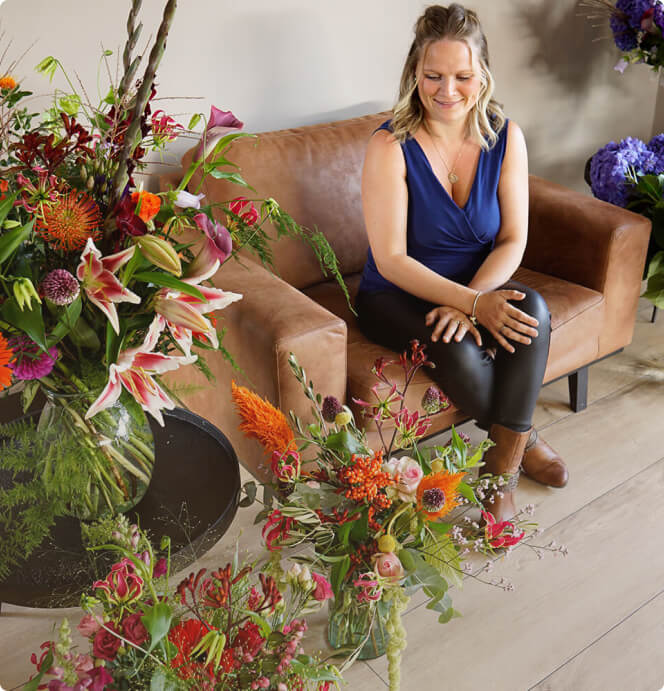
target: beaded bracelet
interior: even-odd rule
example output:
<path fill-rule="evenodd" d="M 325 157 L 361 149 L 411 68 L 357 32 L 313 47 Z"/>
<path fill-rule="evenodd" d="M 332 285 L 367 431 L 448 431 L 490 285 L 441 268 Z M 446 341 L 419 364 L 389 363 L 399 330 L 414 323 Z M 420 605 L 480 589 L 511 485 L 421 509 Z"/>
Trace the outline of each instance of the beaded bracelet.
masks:
<path fill-rule="evenodd" d="M 475 315 L 477 303 L 479 298 L 482 294 L 482 291 L 478 291 L 474 299 L 471 313 L 469 319 L 474 326 L 477 326 L 478 322 L 476 315 Z"/>

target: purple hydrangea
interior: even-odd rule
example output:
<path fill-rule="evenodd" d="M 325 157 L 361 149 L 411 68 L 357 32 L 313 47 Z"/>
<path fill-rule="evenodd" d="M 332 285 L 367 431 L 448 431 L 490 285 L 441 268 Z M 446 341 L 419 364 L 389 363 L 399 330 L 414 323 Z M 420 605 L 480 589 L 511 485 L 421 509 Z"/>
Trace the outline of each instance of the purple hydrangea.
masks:
<path fill-rule="evenodd" d="M 656 174 L 664 173 L 664 133 L 657 135 L 651 139 L 647 146 L 650 151 L 654 154 L 655 160 L 652 172 Z"/>
<path fill-rule="evenodd" d="M 637 47 L 637 42 L 636 31 L 619 17 L 616 15 L 611 15 L 610 20 L 610 27 L 613 33 L 615 45 L 622 51 L 630 51 Z"/>
<path fill-rule="evenodd" d="M 598 198 L 622 207 L 626 206 L 629 195 L 630 187 L 626 180 L 630 168 L 634 168 L 637 173 L 652 173 L 655 169 L 657 157 L 640 139 L 629 137 L 624 139 L 618 144 L 611 142 L 597 152 L 592 158 L 590 168 L 590 176 L 592 192 Z"/>
<path fill-rule="evenodd" d="M 645 12 L 653 8 L 653 4 L 652 0 L 617 0 L 616 5 L 616 9 L 620 10 L 627 15 L 630 26 L 637 30 L 641 30 L 641 21 Z"/>
<path fill-rule="evenodd" d="M 656 2 L 654 7 L 654 11 L 653 20 L 655 24 L 660 30 L 664 32 L 664 6 L 661 2 Z"/>

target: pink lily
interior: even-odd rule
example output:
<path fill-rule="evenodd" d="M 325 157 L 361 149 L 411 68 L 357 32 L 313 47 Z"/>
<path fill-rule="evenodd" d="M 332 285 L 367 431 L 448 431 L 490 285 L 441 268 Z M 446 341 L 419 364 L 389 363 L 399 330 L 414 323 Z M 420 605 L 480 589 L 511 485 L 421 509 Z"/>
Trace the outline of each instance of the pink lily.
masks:
<path fill-rule="evenodd" d="M 123 286 L 114 274 L 127 262 L 131 259 L 135 250 L 134 245 L 120 252 L 102 258 L 101 253 L 95 246 L 92 239 L 88 239 L 77 269 L 77 276 L 91 302 L 97 306 L 108 318 L 116 334 L 119 334 L 119 321 L 115 303 L 126 302 L 137 304 L 141 303 L 141 298 Z"/>
<path fill-rule="evenodd" d="M 179 356 L 171 356 L 152 352 L 157 343 L 164 324 L 163 320 L 157 315 L 151 324 L 143 344 L 138 347 L 130 348 L 120 352 L 117 362 L 110 365 L 108 383 L 98 398 L 88 410 L 85 417 L 89 419 L 99 412 L 113 405 L 119 397 L 123 387 L 134 397 L 144 410 L 151 413 L 161 426 L 165 425 L 160 409 L 173 409 L 175 404 L 154 379 L 154 375 L 178 369 L 179 365 L 189 365 L 197 359 L 197 355 Z"/>
<path fill-rule="evenodd" d="M 231 111 L 223 111 L 211 105 L 210 116 L 197 153 L 197 159 L 201 159 L 205 160 L 214 149 L 219 140 L 229 133 L 235 131 L 242 129 L 245 124 L 238 120 Z"/>
<path fill-rule="evenodd" d="M 186 271 L 186 281 L 193 284 L 197 284 L 213 276 L 230 255 L 232 251 L 232 238 L 228 229 L 216 221 L 212 221 L 205 213 L 198 213 L 192 219 L 203 232 L 205 237 L 204 245 L 198 254 L 189 265 Z"/>

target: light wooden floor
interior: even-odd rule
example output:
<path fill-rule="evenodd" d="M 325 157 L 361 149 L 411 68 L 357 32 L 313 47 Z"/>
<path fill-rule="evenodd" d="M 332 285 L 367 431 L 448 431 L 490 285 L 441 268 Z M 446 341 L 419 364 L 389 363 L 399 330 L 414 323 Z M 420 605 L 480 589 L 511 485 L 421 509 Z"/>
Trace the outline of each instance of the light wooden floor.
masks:
<path fill-rule="evenodd" d="M 536 504 L 536 519 L 544 530 L 537 542 L 567 544 L 568 558 L 547 556 L 540 562 L 531 550 L 519 546 L 508 559 L 500 560 L 492 574 L 514 582 L 515 592 L 506 592 L 470 581 L 452 596 L 463 617 L 443 626 L 415 598 L 405 616 L 409 644 L 402 667 L 402 690 L 489 691 L 658 691 L 664 687 L 664 402 L 664 382 L 654 381 L 633 368 L 639 359 L 659 360 L 664 368 L 664 314 L 651 326 L 649 302 L 641 301 L 633 344 L 622 353 L 590 368 L 589 408 L 575 415 L 568 408 L 566 380 L 542 389 L 534 421 L 545 437 L 561 454 L 570 466 L 570 484 L 563 490 L 546 489 L 522 477 L 518 492 L 519 502 Z M 67 614 L 74 625 L 78 621 L 77 610 L 33 610 L 5 605 L 0 616 L 0 686 L 8 691 L 26 680 L 31 670 L 29 656 L 51 634 L 54 623 Z M 259 530 L 252 525 L 255 509 L 241 509 L 232 530 L 197 566 L 223 566 L 239 532 L 242 546 L 253 551 L 259 547 Z M 385 658 L 367 663 L 358 663 L 347 673 L 348 689 L 361 691 L 387 688 L 387 667 Z M 309 648 L 324 648 L 325 616 L 324 612 L 310 621 Z M 479 442 L 482 433 L 470 424 L 463 427 Z"/>

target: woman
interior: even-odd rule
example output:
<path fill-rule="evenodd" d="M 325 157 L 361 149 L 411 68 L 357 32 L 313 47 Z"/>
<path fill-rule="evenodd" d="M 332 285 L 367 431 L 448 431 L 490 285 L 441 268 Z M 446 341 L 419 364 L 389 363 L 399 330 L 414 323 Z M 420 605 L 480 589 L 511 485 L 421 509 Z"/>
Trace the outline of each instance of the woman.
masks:
<path fill-rule="evenodd" d="M 531 419 L 545 370 L 550 338 L 550 316 L 543 298 L 533 290 L 509 279 L 520 264 L 526 244 L 528 215 L 528 178 L 526 145 L 520 127 L 508 120 L 492 97 L 494 84 L 489 70 L 487 44 L 476 14 L 454 3 L 448 7 L 430 6 L 416 23 L 414 39 L 401 77 L 400 94 L 392 118 L 374 133 L 368 145 L 362 180 L 362 200 L 370 248 L 356 304 L 361 328 L 368 338 L 399 352 L 413 337 L 428 345 L 429 358 L 437 364 L 431 375 L 454 403 L 487 430 L 495 444 L 485 455 L 486 471 L 512 477 L 503 490 L 488 499 L 488 507 L 500 521 L 516 513 L 513 495 L 520 466 L 529 477 L 552 486 L 565 486 L 568 472 L 561 458 L 532 431 Z"/>

